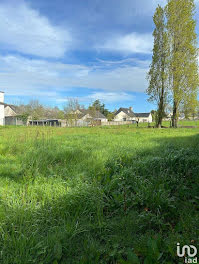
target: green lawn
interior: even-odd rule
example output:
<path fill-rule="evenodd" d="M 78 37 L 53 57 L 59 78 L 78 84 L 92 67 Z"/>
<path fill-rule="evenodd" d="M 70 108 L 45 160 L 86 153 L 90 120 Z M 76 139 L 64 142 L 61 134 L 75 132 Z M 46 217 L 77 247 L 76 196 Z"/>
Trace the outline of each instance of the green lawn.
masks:
<path fill-rule="evenodd" d="M 184 261 L 176 256 L 176 243 L 198 245 L 199 231 L 199 128 L 160 129 L 136 128 L 132 125 L 126 126 L 87 128 L 64 128 L 10 127 L 0 128 L 0 264 L 27 264 L 31 263 L 42 264 L 98 264 L 115 263 L 119 264 L 142 263 L 147 264 L 184 263 Z"/>

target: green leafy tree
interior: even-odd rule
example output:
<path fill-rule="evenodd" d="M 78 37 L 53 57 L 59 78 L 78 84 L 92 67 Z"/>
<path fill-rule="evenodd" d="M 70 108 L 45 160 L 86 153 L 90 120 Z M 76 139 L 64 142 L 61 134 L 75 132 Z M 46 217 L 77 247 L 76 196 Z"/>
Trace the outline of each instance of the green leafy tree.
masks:
<path fill-rule="evenodd" d="M 183 111 L 182 111 L 187 119 L 191 117 L 194 119 L 195 119 L 196 115 L 197 117 L 199 103 L 197 99 L 197 95 L 192 94 L 193 98 L 191 97 L 187 97 L 185 101 L 183 101 L 182 107 Z"/>
<path fill-rule="evenodd" d="M 25 112 L 17 116 L 22 120 L 22 121 L 24 125 L 26 125 L 28 121 L 29 115 L 30 114 Z"/>
<path fill-rule="evenodd" d="M 158 121 L 157 120 L 157 111 L 155 110 L 151 110 L 152 120 L 154 122 Z"/>
<path fill-rule="evenodd" d="M 90 108 L 88 109 L 93 111 L 94 108 L 95 110 L 100 112 L 106 116 L 106 118 L 109 113 L 109 111 L 105 108 L 105 104 L 100 102 L 100 100 L 95 100 L 93 104 L 89 107 Z"/>
<path fill-rule="evenodd" d="M 167 15 L 167 27 L 169 39 L 170 46 L 169 47 L 170 52 L 169 61 L 169 69 L 170 81 L 171 89 L 173 97 L 173 110 L 172 127 L 177 127 L 178 123 L 179 111 L 181 104 L 186 104 L 187 100 L 194 108 L 195 101 L 197 96 L 197 91 L 199 82 L 198 73 L 198 56 L 196 28 L 196 22 L 194 19 L 195 7 L 194 0 L 168 0 L 166 11 Z"/>
<path fill-rule="evenodd" d="M 112 121 L 114 118 L 114 113 L 109 112 L 107 115 L 107 117 L 108 121 Z"/>
<path fill-rule="evenodd" d="M 158 6 L 154 15 L 153 20 L 155 25 L 155 29 L 153 33 L 154 41 L 153 54 L 152 61 L 148 75 L 149 82 L 149 86 L 147 90 L 147 94 L 149 95 L 149 101 L 157 103 L 158 108 L 156 114 L 156 123 L 157 127 L 162 127 L 162 121 L 164 116 L 165 108 L 168 98 L 168 38 L 166 28 L 166 23 L 165 10 L 160 6 Z"/>

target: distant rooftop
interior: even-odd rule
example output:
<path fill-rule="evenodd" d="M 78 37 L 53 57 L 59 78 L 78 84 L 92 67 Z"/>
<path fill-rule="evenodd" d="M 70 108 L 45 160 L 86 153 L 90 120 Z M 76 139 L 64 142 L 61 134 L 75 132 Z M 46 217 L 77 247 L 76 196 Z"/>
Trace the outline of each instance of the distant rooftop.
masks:
<path fill-rule="evenodd" d="M 131 110 L 133 109 L 127 108 L 121 108 L 123 107 L 119 108 L 119 109 L 115 114 L 115 116 L 122 111 L 126 114 L 131 117 L 135 117 L 135 115 L 133 111 Z"/>
<path fill-rule="evenodd" d="M 138 117 L 143 118 L 141 117 L 145 118 L 143 117 L 149 117 L 150 113 L 135 113 L 135 116 Z"/>

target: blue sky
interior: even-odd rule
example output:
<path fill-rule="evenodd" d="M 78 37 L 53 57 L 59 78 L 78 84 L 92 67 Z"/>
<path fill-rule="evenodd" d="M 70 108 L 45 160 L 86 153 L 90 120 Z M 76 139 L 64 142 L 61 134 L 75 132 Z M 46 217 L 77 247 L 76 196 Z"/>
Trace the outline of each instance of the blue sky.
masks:
<path fill-rule="evenodd" d="M 87 106 L 97 99 L 103 101 L 109 109 L 113 110 L 121 106 L 126 107 L 132 106 L 136 112 L 148 112 L 155 107 L 147 102 L 147 97 L 144 92 L 147 87 L 146 74 L 151 61 L 153 41 L 152 37 L 153 25 L 152 16 L 158 4 L 164 5 L 167 0 L 45 0 L 0 0 L 0 90 L 5 91 L 5 100 L 9 103 L 26 103 L 31 99 L 39 99 L 43 104 L 62 107 L 70 96 L 78 98 L 80 103 Z M 198 11 L 198 0 L 197 1 L 197 13 Z"/>

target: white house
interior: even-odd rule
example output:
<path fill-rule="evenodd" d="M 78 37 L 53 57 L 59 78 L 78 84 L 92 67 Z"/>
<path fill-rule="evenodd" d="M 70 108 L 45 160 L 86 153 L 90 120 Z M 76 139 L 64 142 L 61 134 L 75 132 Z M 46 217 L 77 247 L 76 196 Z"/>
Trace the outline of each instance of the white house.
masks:
<path fill-rule="evenodd" d="M 20 117 L 18 113 L 17 108 L 16 106 L 4 103 L 4 92 L 0 91 L 0 125 L 24 125 L 24 124 Z"/>
<path fill-rule="evenodd" d="M 0 125 L 4 125 L 5 123 L 5 115 L 4 106 L 5 108 L 4 99 L 4 92 L 0 91 Z"/>
<path fill-rule="evenodd" d="M 135 113 L 136 117 L 138 122 L 143 122 L 143 123 L 147 122 L 148 123 L 152 123 L 152 114 L 150 113 Z"/>
<path fill-rule="evenodd" d="M 120 108 L 115 114 L 114 121 L 136 121 L 136 117 L 134 113 L 133 112 L 131 107 L 127 108 Z"/>
<path fill-rule="evenodd" d="M 147 122 L 151 123 L 152 121 L 152 117 L 151 113 L 134 113 L 132 109 L 132 107 L 128 107 L 130 108 L 120 108 L 115 114 L 114 121 L 124 121 L 141 122 Z"/>
<path fill-rule="evenodd" d="M 13 117 L 17 116 L 17 107 L 13 105 L 4 104 L 4 109 L 5 117 Z"/>

